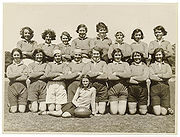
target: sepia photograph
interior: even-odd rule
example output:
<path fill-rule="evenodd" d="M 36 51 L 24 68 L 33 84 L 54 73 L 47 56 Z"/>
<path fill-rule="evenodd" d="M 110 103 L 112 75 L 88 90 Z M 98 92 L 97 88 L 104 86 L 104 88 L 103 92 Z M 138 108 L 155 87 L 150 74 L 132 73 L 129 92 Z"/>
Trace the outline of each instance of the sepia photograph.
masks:
<path fill-rule="evenodd" d="M 177 75 L 178 19 L 178 3 L 122 3 L 118 2 L 114 3 L 101 2 L 97 3 L 78 3 L 47 2 L 31 3 L 16 2 L 14 3 L 3 3 L 3 68 L 2 76 L 3 82 L 2 101 L 3 105 L 2 118 L 2 130 L 4 134 L 15 133 L 35 133 L 82 134 L 147 134 L 177 135 L 178 105 L 177 102 Z"/>

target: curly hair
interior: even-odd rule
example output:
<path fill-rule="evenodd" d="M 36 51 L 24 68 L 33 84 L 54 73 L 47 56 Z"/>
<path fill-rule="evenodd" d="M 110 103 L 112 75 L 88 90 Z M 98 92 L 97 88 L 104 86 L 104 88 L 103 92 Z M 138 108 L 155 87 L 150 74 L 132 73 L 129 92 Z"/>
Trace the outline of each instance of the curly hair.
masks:
<path fill-rule="evenodd" d="M 56 40 L 56 35 L 54 31 L 50 29 L 45 30 L 42 34 L 42 37 L 45 41 L 45 37 L 47 36 L 48 33 L 50 36 L 51 40 Z"/>
<path fill-rule="evenodd" d="M 115 37 L 119 34 L 121 34 L 123 37 L 124 39 L 125 35 L 120 31 L 118 31 L 117 33 L 116 31 Z"/>
<path fill-rule="evenodd" d="M 159 25 L 160 26 L 156 26 L 153 30 L 155 32 L 157 30 L 161 30 L 163 34 L 163 36 L 167 35 L 167 32 L 163 26 Z"/>
<path fill-rule="evenodd" d="M 11 53 L 11 57 L 13 58 L 13 56 L 14 52 L 18 52 L 20 55 L 20 59 L 24 58 L 23 57 L 22 51 L 18 48 L 14 48 Z"/>
<path fill-rule="evenodd" d="M 68 37 L 68 41 L 70 41 L 72 38 L 68 32 L 64 31 L 64 33 L 63 31 L 60 37 L 62 41 L 62 36 L 64 35 Z"/>
<path fill-rule="evenodd" d="M 100 29 L 103 28 L 107 31 L 105 32 L 108 33 L 108 27 L 104 24 L 106 23 L 100 22 L 96 25 L 96 32 L 99 32 Z"/>
<path fill-rule="evenodd" d="M 76 32 L 79 33 L 79 29 L 81 28 L 85 28 L 86 32 L 86 34 L 88 30 L 86 25 L 85 24 L 82 24 L 78 25 Z"/>
<path fill-rule="evenodd" d="M 132 34 L 131 37 L 131 39 L 135 39 L 135 34 L 140 32 L 141 34 L 141 39 L 145 38 L 144 37 L 144 35 L 141 29 L 135 29 Z"/>
<path fill-rule="evenodd" d="M 21 38 L 24 39 L 25 38 L 24 35 L 24 30 L 28 30 L 30 34 L 30 39 L 32 39 L 34 35 L 34 31 L 29 27 L 23 27 L 20 31 Z"/>

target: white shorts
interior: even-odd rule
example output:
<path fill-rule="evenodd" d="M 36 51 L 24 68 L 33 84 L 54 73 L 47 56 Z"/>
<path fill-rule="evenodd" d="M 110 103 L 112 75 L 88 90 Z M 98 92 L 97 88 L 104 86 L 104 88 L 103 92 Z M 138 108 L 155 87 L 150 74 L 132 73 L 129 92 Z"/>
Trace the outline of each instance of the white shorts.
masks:
<path fill-rule="evenodd" d="M 63 104 L 67 103 L 67 94 L 65 88 L 65 83 L 63 82 L 59 82 L 49 81 L 47 84 L 47 88 L 46 103 L 49 104 L 53 104 L 51 103 L 58 104 Z"/>

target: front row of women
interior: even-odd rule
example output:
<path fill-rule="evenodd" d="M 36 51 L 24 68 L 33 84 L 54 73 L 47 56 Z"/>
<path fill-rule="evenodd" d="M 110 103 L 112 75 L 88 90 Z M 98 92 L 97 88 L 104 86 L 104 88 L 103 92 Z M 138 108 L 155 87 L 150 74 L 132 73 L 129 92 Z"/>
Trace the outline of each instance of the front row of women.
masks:
<path fill-rule="evenodd" d="M 10 107 L 10 112 L 14 113 L 18 111 L 23 113 L 26 109 L 27 102 L 30 101 L 29 110 L 33 112 L 39 112 L 39 114 L 46 114 L 65 117 L 70 117 L 74 115 L 74 109 L 77 107 L 85 107 L 91 109 L 93 115 L 100 115 L 106 112 L 107 101 L 110 105 L 110 114 L 118 114 L 125 115 L 128 103 L 129 113 L 133 114 L 137 113 L 137 107 L 139 113 L 143 115 L 147 113 L 148 100 L 148 96 L 150 96 L 150 104 L 152 107 L 155 115 L 165 115 L 168 113 L 173 113 L 172 109 L 170 109 L 170 91 L 168 81 L 172 75 L 172 71 L 170 65 L 165 62 L 165 55 L 163 49 L 159 48 L 155 49 L 152 63 L 148 67 L 143 60 L 143 54 L 137 51 L 133 51 L 132 58 L 132 63 L 129 65 L 128 63 L 121 60 L 123 56 L 120 49 L 114 49 L 112 53 L 113 62 L 108 64 L 101 60 L 101 49 L 94 47 L 91 51 L 91 61 L 86 64 L 82 62 L 81 49 L 74 49 L 74 59 L 68 64 L 62 61 L 61 50 L 54 50 L 54 61 L 47 63 L 43 62 L 45 55 L 42 49 L 36 49 L 33 54 L 34 60 L 35 61 L 27 66 L 23 64 L 21 50 L 17 48 L 12 50 L 13 63 L 7 69 L 7 76 L 10 80 L 8 90 L 8 96 Z M 150 94 L 148 92 L 146 81 L 151 79 Z M 29 79 L 31 83 L 27 83 Z"/>

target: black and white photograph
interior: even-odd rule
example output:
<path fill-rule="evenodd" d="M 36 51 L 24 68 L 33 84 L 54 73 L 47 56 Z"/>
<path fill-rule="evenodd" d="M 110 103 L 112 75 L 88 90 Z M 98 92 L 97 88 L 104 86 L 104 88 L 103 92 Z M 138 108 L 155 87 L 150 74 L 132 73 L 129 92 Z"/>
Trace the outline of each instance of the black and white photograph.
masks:
<path fill-rule="evenodd" d="M 178 3 L 107 3 L 103 2 L 95 3 L 85 3 L 39 2 L 40 3 L 31 2 L 27 3 L 19 2 L 13 3 L 3 3 L 3 63 L 3 67 L 2 77 L 3 81 L 2 96 L 3 109 L 2 114 L 2 130 L 4 134 L 13 133 L 28 133 L 87 134 L 148 134 L 177 135 L 178 106 L 177 102 L 178 98 L 177 79 L 178 27 Z"/>

